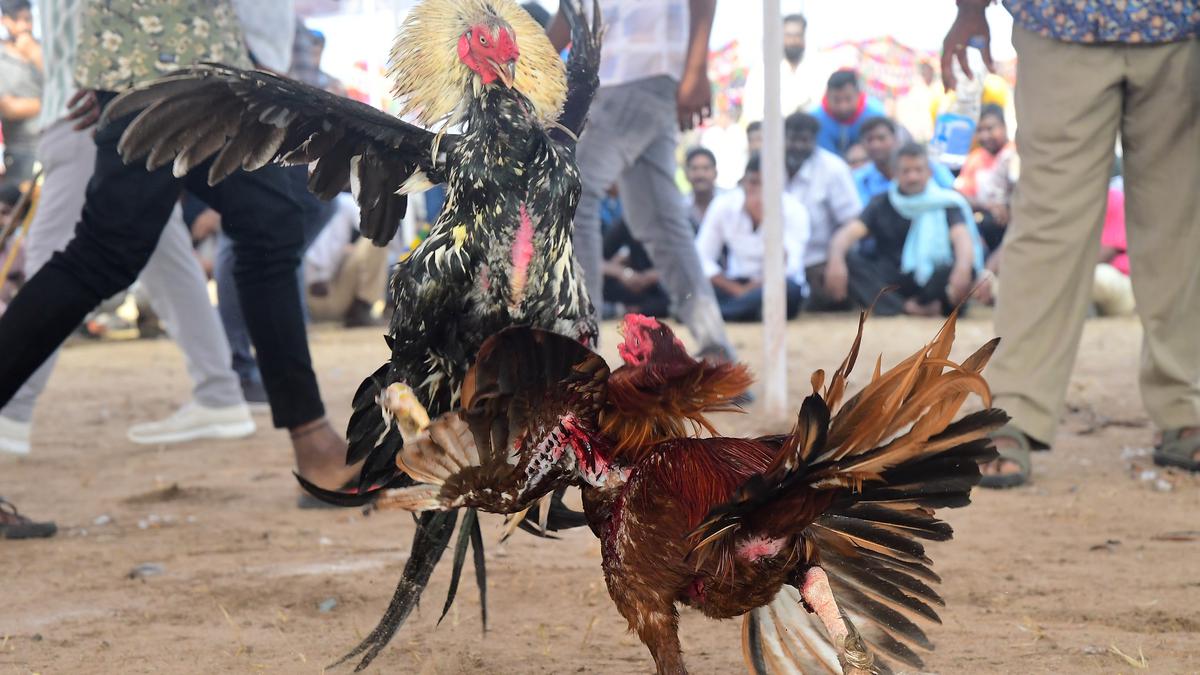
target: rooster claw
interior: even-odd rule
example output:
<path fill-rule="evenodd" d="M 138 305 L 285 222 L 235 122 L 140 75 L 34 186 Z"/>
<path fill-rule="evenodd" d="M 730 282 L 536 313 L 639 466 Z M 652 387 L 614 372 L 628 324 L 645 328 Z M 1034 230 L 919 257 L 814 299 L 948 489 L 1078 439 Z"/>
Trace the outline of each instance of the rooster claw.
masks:
<path fill-rule="evenodd" d="M 390 421 L 394 420 L 407 441 L 409 437 L 414 437 L 424 431 L 430 425 L 430 417 L 425 407 L 421 404 L 412 388 L 402 382 L 397 382 L 388 386 L 386 390 L 380 395 L 378 402 L 384 412 L 385 418 Z"/>
<path fill-rule="evenodd" d="M 847 631 L 847 634 L 842 643 L 842 651 L 839 657 L 839 662 L 842 667 L 844 675 L 873 675 L 879 672 L 875 669 L 874 656 L 870 651 L 862 636 L 849 618 L 843 613 L 841 617 Z"/>

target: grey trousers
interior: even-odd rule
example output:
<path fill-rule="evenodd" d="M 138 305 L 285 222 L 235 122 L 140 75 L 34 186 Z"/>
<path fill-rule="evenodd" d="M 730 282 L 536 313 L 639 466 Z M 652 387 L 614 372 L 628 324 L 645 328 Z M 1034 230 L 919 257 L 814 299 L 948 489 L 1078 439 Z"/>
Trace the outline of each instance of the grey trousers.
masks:
<path fill-rule="evenodd" d="M 193 253 L 189 235 L 178 206 L 163 233 L 158 245 L 139 278 L 153 308 L 183 352 L 193 385 L 193 400 L 208 407 L 225 407 L 243 403 L 239 382 L 231 367 L 231 354 L 222 328 L 207 293 L 205 276 Z M 94 167 L 96 149 L 89 132 L 76 132 L 68 121 L 59 121 L 42 132 L 37 155 L 43 164 L 44 180 L 36 212 L 25 241 L 25 272 L 28 279 L 56 252 L 65 248 L 72 238 L 84 204 L 86 186 Z M 36 402 L 50 378 L 57 356 L 57 351 L 26 382 L 0 414 L 9 419 L 24 422 L 31 421 Z"/>
<path fill-rule="evenodd" d="M 589 122 L 576 150 L 583 190 L 575 217 L 574 246 L 594 306 L 600 307 L 603 287 L 603 262 L 599 207 L 606 191 L 617 182 L 626 222 L 633 236 L 645 246 L 672 302 L 672 311 L 688 328 L 702 349 L 721 347 L 734 357 L 711 283 L 703 271 L 681 195 L 675 182 L 677 137 L 676 80 L 663 76 L 600 89 L 591 107 Z"/>

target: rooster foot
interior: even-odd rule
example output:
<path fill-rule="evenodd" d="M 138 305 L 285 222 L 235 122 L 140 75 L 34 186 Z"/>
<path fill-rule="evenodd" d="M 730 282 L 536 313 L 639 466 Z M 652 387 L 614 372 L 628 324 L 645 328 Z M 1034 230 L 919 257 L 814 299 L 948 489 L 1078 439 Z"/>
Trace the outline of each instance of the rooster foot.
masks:
<path fill-rule="evenodd" d="M 430 418 L 426 409 L 417 398 L 414 391 L 406 384 L 398 382 L 392 384 L 380 395 L 379 404 L 383 409 L 385 418 L 396 423 L 406 442 L 423 432 L 430 425 Z"/>
<path fill-rule="evenodd" d="M 876 672 L 873 657 L 860 633 L 849 619 L 837 606 L 826 574 L 819 566 L 813 566 L 806 571 L 800 588 L 803 605 L 809 611 L 815 614 L 825 627 L 831 641 L 839 651 L 839 659 L 845 675 L 871 675 Z"/>

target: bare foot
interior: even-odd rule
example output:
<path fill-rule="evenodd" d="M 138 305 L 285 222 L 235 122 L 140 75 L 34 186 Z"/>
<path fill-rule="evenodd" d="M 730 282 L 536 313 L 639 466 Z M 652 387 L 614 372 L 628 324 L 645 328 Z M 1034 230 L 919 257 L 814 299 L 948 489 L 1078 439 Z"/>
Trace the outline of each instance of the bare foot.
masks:
<path fill-rule="evenodd" d="M 343 438 L 336 432 L 325 418 L 321 418 L 290 430 L 298 474 L 319 487 L 331 490 L 337 490 L 357 476 L 361 467 L 361 462 L 351 467 L 345 464 L 347 445 Z"/>
<path fill-rule="evenodd" d="M 980 465 L 980 471 L 982 475 L 1012 475 L 1020 473 L 1021 469 L 1020 465 L 1013 461 L 1002 456 Z M 1003 456 L 1006 449 L 1018 450 L 1021 446 L 1016 439 L 1001 436 L 993 439 L 993 443 L 999 453 Z"/>
<path fill-rule="evenodd" d="M 921 303 L 915 299 L 910 299 L 905 302 L 904 309 L 905 313 L 912 316 L 929 317 L 940 316 L 941 312 L 940 302 L 936 301 L 932 301 L 929 303 Z"/>

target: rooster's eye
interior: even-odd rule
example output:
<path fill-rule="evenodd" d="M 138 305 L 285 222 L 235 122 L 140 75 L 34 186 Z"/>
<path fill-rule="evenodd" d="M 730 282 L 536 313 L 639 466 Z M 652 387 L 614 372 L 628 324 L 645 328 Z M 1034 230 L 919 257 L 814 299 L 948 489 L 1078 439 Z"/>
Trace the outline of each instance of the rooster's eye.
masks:
<path fill-rule="evenodd" d="M 488 42 L 485 36 L 481 34 L 479 37 L 479 44 L 484 47 L 488 46 Z"/>

